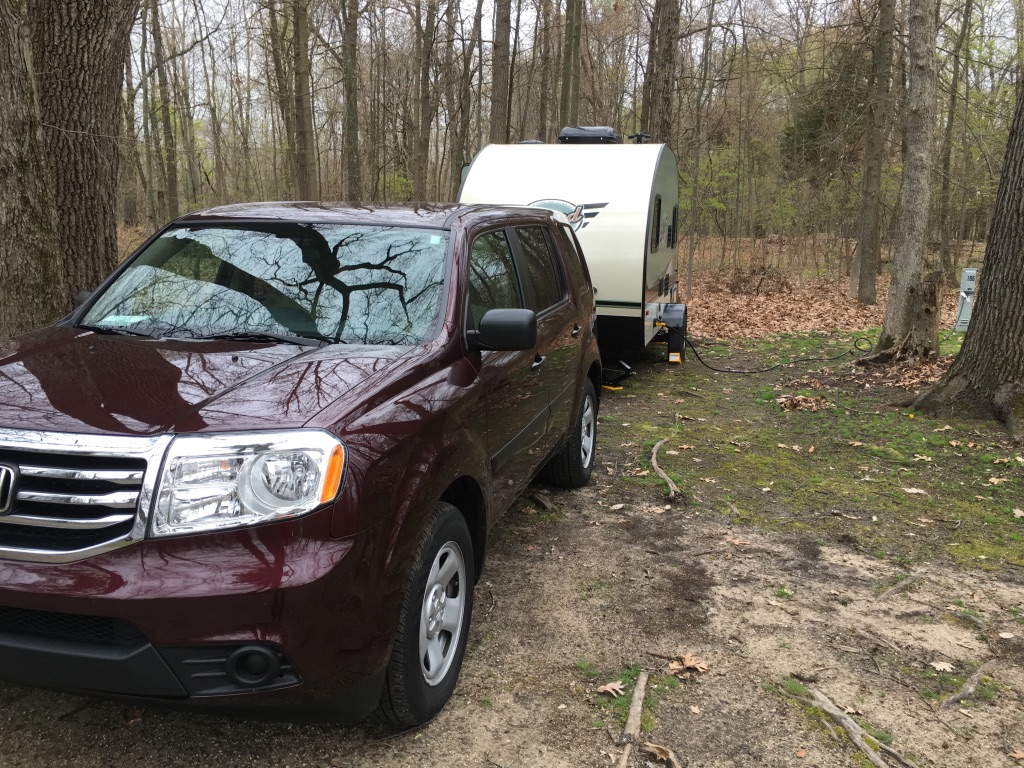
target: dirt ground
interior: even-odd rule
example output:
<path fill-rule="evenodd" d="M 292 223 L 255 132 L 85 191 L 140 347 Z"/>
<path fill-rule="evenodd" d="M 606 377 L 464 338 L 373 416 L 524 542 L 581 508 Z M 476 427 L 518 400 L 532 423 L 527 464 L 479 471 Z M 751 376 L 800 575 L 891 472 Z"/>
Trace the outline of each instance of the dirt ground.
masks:
<path fill-rule="evenodd" d="M 1021 624 L 1023 570 L 986 571 L 955 567 L 948 561 L 879 556 L 858 545 L 853 537 L 739 524 L 727 500 L 689 490 L 669 504 L 664 487 L 645 469 L 650 450 L 634 432 L 640 419 L 672 423 L 661 400 L 606 394 L 602 406 L 598 463 L 591 485 L 575 492 L 533 486 L 494 531 L 487 564 L 478 588 L 466 660 L 455 696 L 436 721 L 416 731 L 394 734 L 371 722 L 348 726 L 284 724 L 149 709 L 0 684 L 0 767 L 201 766 L 436 766 L 615 766 L 620 756 L 621 709 L 598 686 L 623 679 L 626 700 L 638 669 L 651 670 L 644 739 L 672 750 L 685 766 L 868 766 L 840 729 L 785 693 L 813 686 L 920 768 L 1019 765 L 1011 753 L 1024 749 L 1024 628 Z M 989 662 L 975 696 L 953 707 L 941 704 L 984 660 Z M 648 361 L 639 373 L 655 386 L 678 386 L 680 371 Z M 689 670 L 682 681 L 665 673 L 668 659 L 688 653 L 705 663 L 706 671 Z M 658 764 L 641 753 L 629 765 Z M 902 589 L 885 592 L 906 576 Z"/>

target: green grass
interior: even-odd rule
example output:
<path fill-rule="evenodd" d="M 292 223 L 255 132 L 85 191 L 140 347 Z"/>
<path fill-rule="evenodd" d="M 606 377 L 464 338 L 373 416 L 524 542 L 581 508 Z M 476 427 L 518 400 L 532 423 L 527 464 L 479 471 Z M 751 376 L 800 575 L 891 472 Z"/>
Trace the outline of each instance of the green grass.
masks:
<path fill-rule="evenodd" d="M 814 536 L 822 545 L 840 544 L 911 567 L 915 562 L 945 558 L 969 567 L 997 570 L 1007 561 L 1024 566 L 1024 519 L 1013 518 L 1012 510 L 1024 495 L 1024 468 L 1011 459 L 1020 449 L 1010 447 L 997 424 L 933 418 L 889 405 L 894 393 L 858 390 L 840 381 L 830 372 L 849 369 L 849 357 L 822 371 L 823 363 L 805 363 L 758 375 L 713 374 L 690 357 L 681 368 L 652 364 L 626 383 L 623 392 L 604 392 L 601 439 L 603 445 L 632 444 L 630 461 L 619 461 L 615 482 L 664 489 L 664 484 L 651 470 L 649 459 L 654 442 L 669 437 L 657 460 L 690 502 L 699 502 L 740 524 Z M 715 348 L 719 367 L 759 368 L 801 356 L 821 356 L 850 347 L 851 335 L 792 334 L 761 341 L 722 343 Z M 775 399 L 792 393 L 822 398 L 838 406 L 822 410 L 783 411 Z M 1006 482 L 990 483 L 990 477 L 1007 477 Z M 686 392 L 700 392 L 701 398 L 685 396 Z M 1010 456 L 1008 465 L 992 462 Z"/>

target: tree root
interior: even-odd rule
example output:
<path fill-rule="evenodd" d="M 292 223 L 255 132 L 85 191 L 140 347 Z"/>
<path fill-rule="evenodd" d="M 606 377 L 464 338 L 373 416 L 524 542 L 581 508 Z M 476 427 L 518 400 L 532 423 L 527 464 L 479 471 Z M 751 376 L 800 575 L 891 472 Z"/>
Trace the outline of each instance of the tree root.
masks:
<path fill-rule="evenodd" d="M 838 707 L 825 695 L 813 688 L 808 688 L 808 696 L 801 696 L 793 694 L 787 694 L 807 705 L 818 708 L 832 719 L 845 730 L 850 739 L 861 751 L 871 764 L 879 768 L 891 768 L 890 764 L 885 761 L 880 753 L 883 753 L 907 768 L 919 768 L 913 762 L 888 746 L 877 741 L 849 716 Z M 873 745 L 877 743 L 877 750 Z"/>
<path fill-rule="evenodd" d="M 669 492 L 668 496 L 669 500 L 673 500 L 679 493 L 679 489 L 671 479 L 659 466 L 657 462 L 657 453 L 661 446 L 667 442 L 670 438 L 664 438 L 654 446 L 651 456 L 651 464 L 657 475 L 666 483 Z"/>

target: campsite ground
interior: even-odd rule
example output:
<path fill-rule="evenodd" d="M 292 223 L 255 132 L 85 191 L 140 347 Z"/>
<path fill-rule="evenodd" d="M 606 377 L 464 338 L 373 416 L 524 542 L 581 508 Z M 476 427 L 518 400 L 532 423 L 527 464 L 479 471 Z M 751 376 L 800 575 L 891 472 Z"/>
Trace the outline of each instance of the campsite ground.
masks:
<path fill-rule="evenodd" d="M 887 744 L 917 766 L 1010 766 L 1024 759 L 1024 448 L 1008 442 L 995 424 L 931 420 L 900 405 L 936 369 L 867 369 L 852 365 L 853 330 L 878 324 L 881 314 L 846 301 L 834 287 L 814 285 L 778 296 L 700 293 L 692 309 L 701 356 L 717 368 L 780 368 L 756 374 L 715 373 L 689 354 L 683 366 L 668 367 L 655 352 L 637 361 L 638 376 L 602 396 L 597 470 L 589 487 L 567 492 L 534 485 L 495 529 L 476 601 L 465 666 L 454 699 L 433 724 L 396 735 L 374 724 L 343 726 L 268 723 L 132 707 L 0 684 L 0 766 L 442 766 L 596 766 L 617 764 L 622 748 L 616 744 L 638 671 L 650 671 L 642 739 L 669 749 L 687 766 L 869 766 L 838 724 L 796 698 L 817 689 L 864 727 L 870 744 Z M 664 439 L 657 461 L 682 491 L 672 500 L 651 464 L 652 447 Z M 945 705 L 984 663 L 973 695 Z M 621 680 L 625 695 L 617 699 L 597 688 Z M 658 764 L 655 756 L 641 753 L 630 765 Z M 836 360 L 787 361 L 845 355 Z"/>

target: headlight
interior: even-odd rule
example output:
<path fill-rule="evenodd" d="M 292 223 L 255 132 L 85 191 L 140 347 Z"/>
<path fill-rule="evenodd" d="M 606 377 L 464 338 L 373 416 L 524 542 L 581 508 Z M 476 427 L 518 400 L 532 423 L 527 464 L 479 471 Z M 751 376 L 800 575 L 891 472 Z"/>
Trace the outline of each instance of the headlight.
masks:
<path fill-rule="evenodd" d="M 302 515 L 335 498 L 340 487 L 345 457 L 343 444 L 327 432 L 311 430 L 275 433 L 260 432 L 211 435 L 187 435 L 176 437 L 169 448 L 158 484 L 151 532 L 154 537 L 245 526 Z"/>

